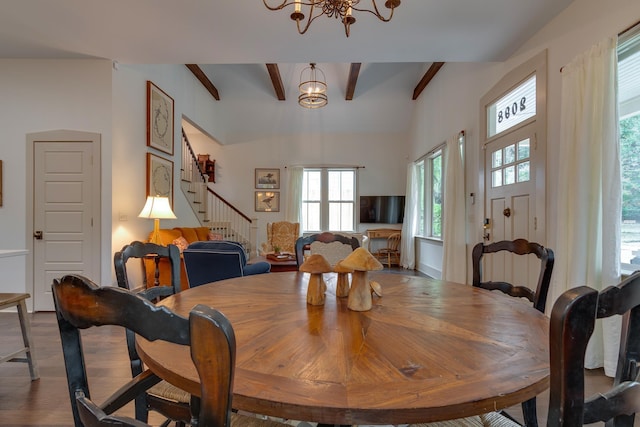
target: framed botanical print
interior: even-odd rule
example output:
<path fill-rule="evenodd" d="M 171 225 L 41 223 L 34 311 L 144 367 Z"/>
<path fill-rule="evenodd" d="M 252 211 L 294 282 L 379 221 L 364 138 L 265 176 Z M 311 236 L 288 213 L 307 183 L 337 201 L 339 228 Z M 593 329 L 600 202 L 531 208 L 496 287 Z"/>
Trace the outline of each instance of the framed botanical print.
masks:
<path fill-rule="evenodd" d="M 173 155 L 174 149 L 174 99 L 171 97 L 150 81 L 147 81 L 147 145 L 164 152 Z"/>
<path fill-rule="evenodd" d="M 255 191 L 255 211 L 260 212 L 280 212 L 280 192 L 274 191 Z"/>
<path fill-rule="evenodd" d="M 255 189 L 280 189 L 280 169 L 265 169 L 255 168 Z"/>
<path fill-rule="evenodd" d="M 173 162 L 158 156 L 152 153 L 147 153 L 147 196 L 159 196 L 168 197 L 171 204 L 173 207 Z"/>

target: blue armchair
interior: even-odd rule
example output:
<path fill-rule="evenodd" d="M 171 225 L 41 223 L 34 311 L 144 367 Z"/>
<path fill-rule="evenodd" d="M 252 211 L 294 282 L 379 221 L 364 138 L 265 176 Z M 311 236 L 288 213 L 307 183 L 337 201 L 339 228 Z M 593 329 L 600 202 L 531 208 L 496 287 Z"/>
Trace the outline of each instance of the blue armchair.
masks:
<path fill-rule="evenodd" d="M 229 278 L 266 273 L 270 272 L 270 264 L 264 261 L 248 264 L 243 246 L 237 242 L 229 241 L 199 241 L 191 244 L 183 251 L 184 261 L 189 287 L 193 287 L 212 282 Z"/>

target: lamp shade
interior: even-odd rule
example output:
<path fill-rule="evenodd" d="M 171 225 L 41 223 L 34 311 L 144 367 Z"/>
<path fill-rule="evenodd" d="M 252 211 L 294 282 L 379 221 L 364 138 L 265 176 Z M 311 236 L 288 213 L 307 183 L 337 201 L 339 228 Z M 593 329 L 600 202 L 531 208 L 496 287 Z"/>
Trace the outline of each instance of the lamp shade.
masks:
<path fill-rule="evenodd" d="M 143 208 L 138 217 L 142 218 L 159 219 L 175 219 L 176 217 L 172 210 L 170 206 L 168 197 L 148 196 L 145 204 Z"/>

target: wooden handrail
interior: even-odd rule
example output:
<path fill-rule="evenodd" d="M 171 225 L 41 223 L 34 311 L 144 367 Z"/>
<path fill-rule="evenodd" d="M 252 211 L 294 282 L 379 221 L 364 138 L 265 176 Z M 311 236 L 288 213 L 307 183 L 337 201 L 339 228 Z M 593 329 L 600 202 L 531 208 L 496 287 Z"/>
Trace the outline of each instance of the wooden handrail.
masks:
<path fill-rule="evenodd" d="M 188 149 L 191 156 L 192 160 L 197 166 L 199 172 L 204 183 L 205 182 L 207 181 L 204 171 L 201 168 L 196 156 L 191 146 L 183 127 L 182 131 L 182 135 L 184 139 L 186 142 L 187 149 Z"/>
<path fill-rule="evenodd" d="M 250 223 L 252 223 L 252 219 L 250 218 L 239 210 L 225 199 L 213 190 L 211 188 L 207 187 L 208 192 L 212 194 L 222 201 L 224 203 L 235 212 L 239 215 L 245 219 Z"/>
<path fill-rule="evenodd" d="M 254 221 L 242 212 L 232 204 L 223 197 L 217 193 L 207 185 L 207 189 L 208 193 L 212 194 L 236 213 L 251 224 Z M 201 168 L 196 156 L 192 148 L 188 138 L 183 128 L 182 133 L 183 137 L 186 142 L 186 146 L 188 150 L 193 162 L 196 164 L 202 180 L 205 184 L 208 181 L 205 173 Z"/>

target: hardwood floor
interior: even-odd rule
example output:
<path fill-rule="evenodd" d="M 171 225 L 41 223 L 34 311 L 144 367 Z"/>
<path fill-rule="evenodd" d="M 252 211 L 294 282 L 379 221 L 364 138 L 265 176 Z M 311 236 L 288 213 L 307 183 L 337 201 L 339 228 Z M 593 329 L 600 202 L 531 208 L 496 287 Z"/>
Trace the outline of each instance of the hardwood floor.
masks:
<path fill-rule="evenodd" d="M 0 426 L 50 426 L 73 426 L 66 382 L 66 378 L 55 314 L 50 312 L 40 312 L 29 315 L 41 379 L 31 382 L 28 367 L 25 363 L 0 363 Z M 126 349 L 124 332 L 121 328 L 106 326 L 85 331 L 83 338 L 87 349 L 86 362 L 92 394 L 94 400 L 101 401 L 120 385 L 130 378 L 130 371 Z M 6 312 L 0 312 L 0 340 L 3 354 L 21 346 L 21 336 L 17 313 Z M 589 394 L 604 389 L 610 385 L 612 380 L 606 377 L 601 370 L 590 371 L 586 387 Z M 537 398 L 540 426 L 545 425 L 548 393 L 544 393 Z M 521 421 L 521 407 L 517 406 L 508 410 L 509 414 Z M 163 420 L 156 414 L 152 414 L 149 422 L 158 426 Z M 126 414 L 132 416 L 134 409 L 130 406 L 124 409 Z M 387 272 L 403 272 L 391 269 Z M 636 420 L 636 427 L 640 425 Z"/>

